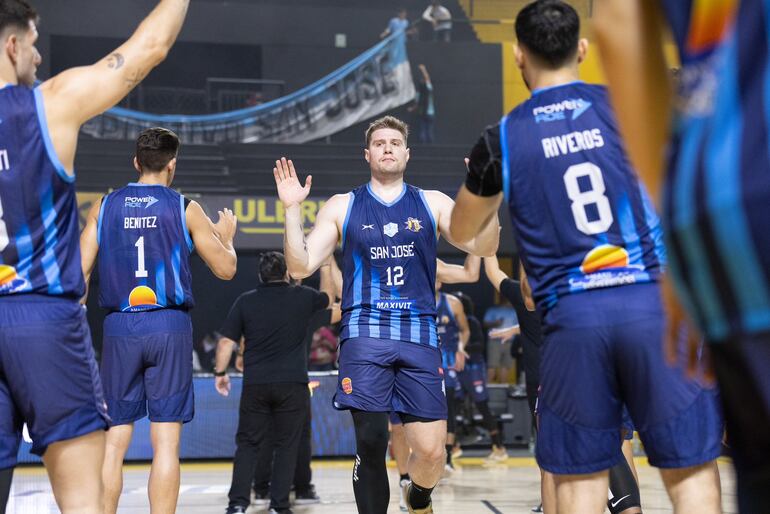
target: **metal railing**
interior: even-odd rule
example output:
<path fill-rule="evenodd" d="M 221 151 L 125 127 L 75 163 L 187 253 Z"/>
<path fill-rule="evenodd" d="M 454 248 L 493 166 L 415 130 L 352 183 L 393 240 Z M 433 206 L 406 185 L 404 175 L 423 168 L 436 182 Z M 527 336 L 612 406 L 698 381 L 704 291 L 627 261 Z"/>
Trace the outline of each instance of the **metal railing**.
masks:
<path fill-rule="evenodd" d="M 121 107 L 154 114 L 175 114 L 190 115 L 219 113 L 251 107 L 282 97 L 286 92 L 286 82 L 281 80 L 211 77 L 206 80 L 205 88 L 201 89 L 151 86 L 140 85 L 121 103 Z"/>

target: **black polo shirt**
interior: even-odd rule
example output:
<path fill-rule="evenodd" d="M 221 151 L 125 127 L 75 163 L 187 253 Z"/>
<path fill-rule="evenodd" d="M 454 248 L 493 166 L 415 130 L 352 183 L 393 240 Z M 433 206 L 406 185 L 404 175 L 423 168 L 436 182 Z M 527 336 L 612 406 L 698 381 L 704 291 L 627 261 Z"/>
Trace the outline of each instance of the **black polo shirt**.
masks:
<path fill-rule="evenodd" d="M 257 289 L 244 293 L 235 301 L 220 332 L 225 337 L 238 342 L 243 335 L 245 339 L 244 366 L 244 384 L 259 384 L 285 382 L 308 382 L 307 368 L 308 353 L 305 342 L 308 325 L 315 312 L 329 308 L 329 299 L 327 295 L 305 286 L 293 286 L 283 281 L 260 285 Z"/>

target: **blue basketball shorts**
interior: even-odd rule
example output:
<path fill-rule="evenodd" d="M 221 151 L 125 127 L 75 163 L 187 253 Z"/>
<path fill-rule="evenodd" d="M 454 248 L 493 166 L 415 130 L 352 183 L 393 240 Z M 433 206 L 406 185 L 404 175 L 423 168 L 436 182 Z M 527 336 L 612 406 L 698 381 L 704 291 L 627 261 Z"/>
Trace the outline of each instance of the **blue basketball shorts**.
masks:
<path fill-rule="evenodd" d="M 544 342 L 541 366 L 541 387 L 538 401 L 539 429 L 536 456 L 542 469 L 559 474 L 587 474 L 610 468 L 622 459 L 619 443 L 624 404 L 644 445 L 651 464 L 663 468 L 680 468 L 702 464 L 717 458 L 720 454 L 723 423 L 716 392 L 684 377 L 681 371 L 670 367 L 664 361 L 662 340 L 665 321 L 657 284 L 638 284 L 596 290 L 565 296 L 544 317 Z"/>
<path fill-rule="evenodd" d="M 194 401 L 192 381 L 192 326 L 189 314 L 185 311 L 169 309 L 131 313 L 115 312 L 108 315 L 104 323 L 104 339 L 101 372 L 108 407 L 113 426 L 131 423 L 148 415 L 151 422 L 190 422 L 194 415 Z"/>
<path fill-rule="evenodd" d="M 441 352 L 442 362 L 442 367 L 445 385 L 446 389 L 456 389 L 458 377 L 458 373 L 455 368 L 456 362 L 456 351 L 444 351 L 442 348 Z"/>
<path fill-rule="evenodd" d="M 31 452 L 42 457 L 49 444 L 85 435 L 108 427 L 108 416 L 84 308 L 76 300 L 36 295 L 0 296 L 0 469 L 15 466 L 23 425 L 26 421 L 33 443 Z"/>
<path fill-rule="evenodd" d="M 340 349 L 338 387 L 334 397 L 334 407 L 340 410 L 354 409 L 370 412 L 394 412 L 407 414 L 422 418 L 438 420 L 447 418 L 446 398 L 441 368 L 441 357 L 439 349 L 425 345 L 409 342 L 363 337 L 349 339 L 343 342 Z"/>
<path fill-rule="evenodd" d="M 468 393 L 474 403 L 478 403 L 488 401 L 489 397 L 486 380 L 487 376 L 486 362 L 483 360 L 476 362 L 467 361 L 463 370 L 458 373 L 458 382 L 455 389 L 457 398 L 463 398 L 465 393 Z"/>

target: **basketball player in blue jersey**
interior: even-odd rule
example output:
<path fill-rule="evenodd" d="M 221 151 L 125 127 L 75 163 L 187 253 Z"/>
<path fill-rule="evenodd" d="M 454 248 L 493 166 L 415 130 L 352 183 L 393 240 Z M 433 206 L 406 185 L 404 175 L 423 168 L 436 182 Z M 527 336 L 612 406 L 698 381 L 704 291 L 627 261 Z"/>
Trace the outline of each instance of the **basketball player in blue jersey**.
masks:
<path fill-rule="evenodd" d="M 770 14 L 767 3 L 756 0 L 724 0 L 709 2 L 692 0 L 645 2 L 603 0 L 597 3 L 597 32 L 620 125 L 628 139 L 629 153 L 651 191 L 660 193 L 672 274 L 672 285 L 668 309 L 671 322 L 669 353 L 672 358 L 678 353 L 676 331 L 682 319 L 691 320 L 704 334 L 718 381 L 737 478 L 740 512 L 766 512 L 770 503 L 770 436 L 766 428 L 770 423 L 770 244 L 767 209 L 770 204 L 770 159 L 768 155 L 768 41 Z M 673 33 L 681 65 L 674 88 L 663 54 L 663 32 Z M 700 337 L 691 330 L 686 352 L 692 367 L 696 364 Z"/>
<path fill-rule="evenodd" d="M 307 177 L 304 187 L 299 181 L 292 162 L 285 159 L 276 162 L 274 173 L 279 196 L 285 207 L 285 250 L 289 271 L 297 279 L 313 273 L 331 254 L 340 240 L 343 246 L 342 270 L 344 279 L 339 385 L 335 400 L 336 408 L 352 410 L 357 442 L 357 453 L 353 482 L 359 513 L 386 513 L 389 495 L 385 458 L 388 436 L 388 412 L 395 411 L 402 417 L 410 449 L 409 472 L 412 482 L 407 500 L 410 512 L 432 512 L 430 496 L 443 471 L 446 434 L 446 403 L 440 371 L 441 361 L 435 322 L 436 247 L 438 234 L 447 235 L 453 200 L 439 191 L 424 191 L 404 183 L 404 173 L 409 157 L 406 124 L 395 118 L 387 116 L 373 122 L 367 130 L 364 156 L 370 167 L 371 181 L 350 193 L 333 196 L 319 212 L 314 229 L 306 236 L 302 229 L 300 205 L 310 192 L 311 176 Z M 498 238 L 498 219 L 494 216 L 478 233 L 476 238 L 459 247 L 469 253 L 486 256 L 496 250 Z"/>
<path fill-rule="evenodd" d="M 504 117 L 498 126 L 486 130 L 471 154 L 469 172 L 452 215 L 452 236 L 465 241 L 496 211 L 504 195 L 511 214 L 516 240 L 535 300 L 545 319 L 539 402 L 539 436 L 536 454 L 540 466 L 555 475 L 558 512 L 600 513 L 607 499 L 608 470 L 623 459 L 619 443 L 623 404 L 627 406 L 652 465 L 659 467 L 676 512 L 720 512 L 719 475 L 714 461 L 720 452 L 721 420 L 713 393 L 665 365 L 662 347 L 664 321 L 658 284 L 665 263 L 659 221 L 626 156 L 604 87 L 578 82 L 578 66 L 587 52 L 587 40 L 579 40 L 579 19 L 574 9 L 559 0 L 545 0 L 528 4 L 516 18 L 516 61 L 533 96 Z"/>
<path fill-rule="evenodd" d="M 116 513 L 122 486 L 122 464 L 132 436 L 134 422 L 150 414 L 153 458 L 148 490 L 152 512 L 174 512 L 177 503 L 180 475 L 178 450 L 182 424 L 192 420 L 194 411 L 192 376 L 192 327 L 188 310 L 193 307 L 190 259 L 193 247 L 218 278 L 229 281 L 236 272 L 237 259 L 233 245 L 237 221 L 230 210 L 219 211 L 219 223 L 212 223 L 198 203 L 187 199 L 170 188 L 176 169 L 179 140 L 173 132 L 161 127 L 144 130 L 137 139 L 134 165 L 139 174 L 139 180 L 111 193 L 95 203 L 88 215 L 87 224 L 81 236 L 83 270 L 87 284 L 98 259 L 100 281 L 99 302 L 109 313 L 105 319 L 101 375 L 111 423 L 108 433 L 103 475 L 105 490 L 105 513 Z"/>
<path fill-rule="evenodd" d="M 78 302 L 84 291 L 78 243 L 78 221 L 73 167 L 79 129 L 83 123 L 118 103 L 165 57 L 182 26 L 190 0 L 162 0 L 127 42 L 96 64 L 67 70 L 33 88 L 41 58 L 35 46 L 37 38 L 37 12 L 24 0 L 3 0 L 0 4 L 0 120 L 0 281 L 0 470 L 14 467 L 23 424 L 26 420 L 34 442 L 32 452 L 43 457 L 57 503 L 62 512 L 94 513 L 102 511 L 101 470 L 107 421 L 101 387 L 84 312 Z"/>
<path fill-rule="evenodd" d="M 447 428 L 445 473 L 450 474 L 455 470 L 452 461 L 452 452 L 455 442 L 456 419 L 455 412 L 455 391 L 458 380 L 458 374 L 464 370 L 467 356 L 465 348 L 470 336 L 470 330 L 462 303 L 457 297 L 441 292 L 441 282 L 437 280 L 436 285 L 436 296 L 437 326 L 442 359 L 442 364 L 447 410 Z"/>

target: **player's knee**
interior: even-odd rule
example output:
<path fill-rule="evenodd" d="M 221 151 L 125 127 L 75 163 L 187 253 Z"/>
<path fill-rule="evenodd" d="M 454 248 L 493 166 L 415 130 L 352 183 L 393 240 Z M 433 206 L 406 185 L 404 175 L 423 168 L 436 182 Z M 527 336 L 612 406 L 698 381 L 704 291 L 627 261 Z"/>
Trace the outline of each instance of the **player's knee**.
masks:
<path fill-rule="evenodd" d="M 370 413 L 359 411 L 353 413 L 356 438 L 357 450 L 358 454 L 362 457 L 366 456 L 374 458 L 378 458 L 386 453 L 389 437 L 387 419 L 387 414 L 379 413 Z"/>
<path fill-rule="evenodd" d="M 441 438 L 437 438 L 434 440 L 423 440 L 416 443 L 412 446 L 412 451 L 416 458 L 435 464 L 443 465 L 446 459 L 446 452 L 445 439 Z"/>

